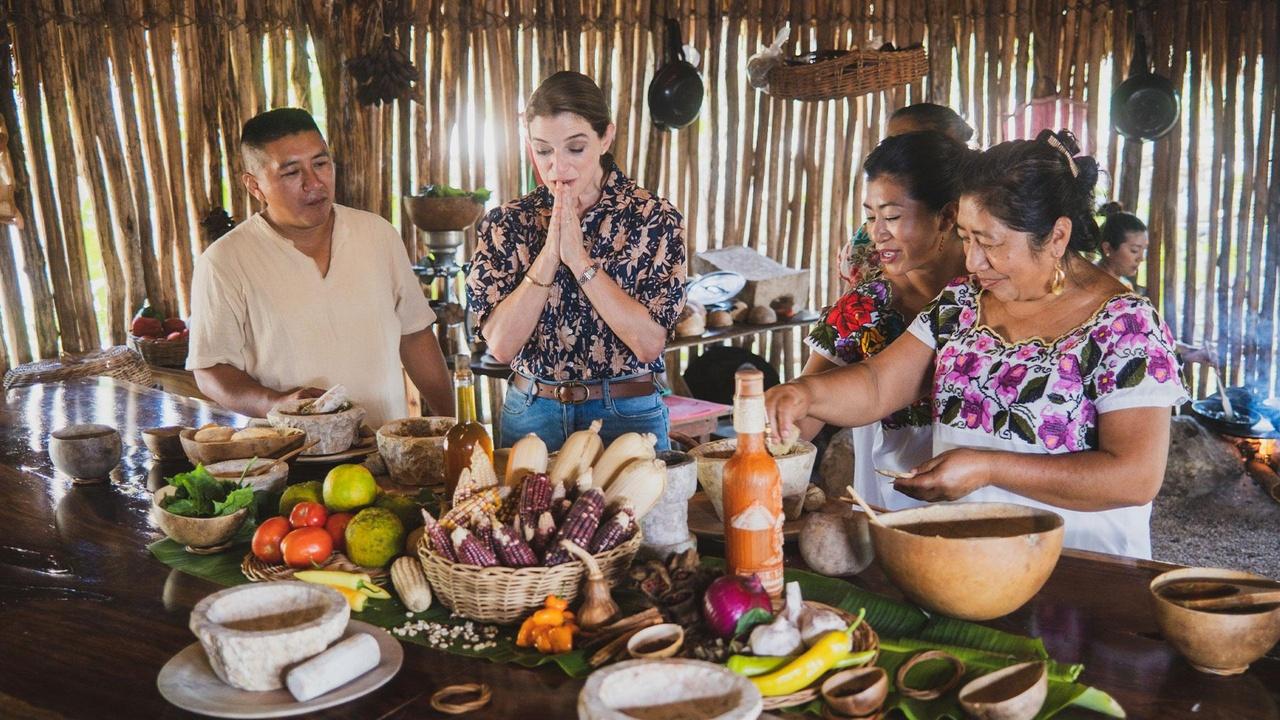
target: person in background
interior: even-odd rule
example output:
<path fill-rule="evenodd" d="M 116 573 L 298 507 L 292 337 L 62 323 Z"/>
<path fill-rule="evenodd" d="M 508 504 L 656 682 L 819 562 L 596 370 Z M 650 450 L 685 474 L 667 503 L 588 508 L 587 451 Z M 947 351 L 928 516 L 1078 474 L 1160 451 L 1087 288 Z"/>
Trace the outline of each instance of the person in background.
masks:
<path fill-rule="evenodd" d="M 477 246 L 467 279 L 467 299 L 491 355 L 513 367 L 499 426 L 499 446 L 509 446 L 527 433 L 536 432 L 554 452 L 570 434 L 601 418 L 606 442 L 629 431 L 655 433 L 659 450 L 668 448 L 669 417 L 656 380 L 664 370 L 663 352 L 685 301 L 686 258 L 683 218 L 671 203 L 638 186 L 620 170 L 608 152 L 616 131 L 602 90 L 586 75 L 563 70 L 545 79 L 528 100 L 524 120 L 533 161 L 545 185 L 490 212 L 479 224 Z"/>
<path fill-rule="evenodd" d="M 1141 264 L 1145 261 L 1149 242 L 1147 227 L 1143 221 L 1135 215 L 1125 211 L 1120 202 L 1108 202 L 1098 212 L 1106 218 L 1101 227 L 1100 247 L 1101 257 L 1096 265 L 1131 289 L 1135 288 L 1136 276 Z"/>
<path fill-rule="evenodd" d="M 878 257 L 876 277 L 862 282 L 825 310 L 805 341 L 813 350 L 801 375 L 811 375 L 871 358 L 903 334 L 911 321 L 947 284 L 965 273 L 965 256 L 955 225 L 959 185 L 959 171 L 970 151 L 962 143 L 936 132 L 924 131 L 886 137 L 869 155 L 862 166 L 866 177 L 864 209 L 868 218 L 865 226 Z M 854 485 L 869 503 L 884 506 L 892 489 L 875 469 L 907 471 L 932 457 L 932 408 L 925 394 L 918 401 L 875 422 L 853 429 Z M 807 419 L 799 423 L 802 438 L 811 439 L 824 427 L 820 420 Z"/>
<path fill-rule="evenodd" d="M 960 144 L 966 144 L 974 134 L 974 130 L 952 108 L 932 103 L 918 103 L 900 108 L 892 114 L 886 128 L 886 138 L 914 132 L 932 131 L 942 134 Z M 840 275 L 846 284 L 845 291 L 865 280 L 873 279 L 877 273 L 876 266 L 877 256 L 871 248 L 871 241 L 865 226 L 861 225 L 855 232 L 851 240 L 840 249 L 837 260 Z"/>
<path fill-rule="evenodd" d="M 344 384 L 352 401 L 365 409 L 371 427 L 408 415 L 402 366 L 422 395 L 427 409 L 435 415 L 453 415 L 452 389 L 443 355 L 431 327 L 434 316 L 413 273 L 398 231 L 381 216 L 335 204 L 336 171 L 327 144 L 311 116 L 302 109 L 282 108 L 261 113 L 244 124 L 240 145 L 244 166 L 243 183 L 264 208 L 213 243 L 197 260 L 193 278 L 188 369 L 193 371 L 200 391 L 228 409 L 257 418 L 285 399 L 319 396 L 329 385 Z"/>
<path fill-rule="evenodd" d="M 766 411 L 775 434 L 791 436 L 796 422 L 808 416 L 843 426 L 865 425 L 915 401 L 926 387 L 933 404 L 933 457 L 893 484 L 897 491 L 918 501 L 1010 502 L 1050 509 L 1065 518 L 1065 546 L 1149 559 L 1151 502 L 1161 486 L 1169 448 L 1170 408 L 1185 401 L 1186 393 L 1178 374 L 1171 333 L 1148 300 L 1134 294 L 1082 256 L 1095 250 L 1099 232 L 1093 217 L 1093 194 L 1098 174 L 1096 161 L 1080 152 L 1071 133 L 1045 130 L 1033 141 L 1008 141 L 976 155 L 962 169 L 957 225 L 965 247 L 968 276 L 951 283 L 917 316 L 907 333 L 874 358 L 771 388 L 766 394 Z"/>

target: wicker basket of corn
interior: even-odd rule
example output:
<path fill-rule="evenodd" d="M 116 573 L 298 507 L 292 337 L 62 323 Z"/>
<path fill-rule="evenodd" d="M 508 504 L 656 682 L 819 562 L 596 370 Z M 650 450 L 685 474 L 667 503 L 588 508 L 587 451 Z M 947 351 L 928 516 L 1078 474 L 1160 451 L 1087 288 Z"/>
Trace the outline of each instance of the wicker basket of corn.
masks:
<path fill-rule="evenodd" d="M 549 470 L 545 446 L 532 434 L 513 446 L 507 465 L 513 472 L 501 484 L 480 451 L 472 457 L 471 468 L 462 472 L 451 508 L 437 519 L 424 514 L 426 527 L 416 551 L 428 581 L 440 601 L 458 615 L 477 621 L 504 624 L 517 622 L 543 604 L 549 594 L 573 602 L 587 573 L 584 563 L 571 557 L 559 544 L 565 539 L 591 552 L 606 577 L 615 585 L 626 573 L 643 540 L 638 520 L 651 508 L 666 487 L 666 464 L 653 458 L 653 436 L 620 437 L 606 450 L 600 447 L 597 427 L 571 435 Z M 592 477 L 595 469 L 606 477 Z"/>

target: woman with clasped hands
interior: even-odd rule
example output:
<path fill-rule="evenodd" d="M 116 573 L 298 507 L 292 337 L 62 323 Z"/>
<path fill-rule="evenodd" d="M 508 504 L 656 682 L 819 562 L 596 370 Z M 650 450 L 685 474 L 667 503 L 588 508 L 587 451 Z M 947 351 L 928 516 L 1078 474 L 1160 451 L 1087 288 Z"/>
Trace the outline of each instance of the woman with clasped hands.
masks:
<path fill-rule="evenodd" d="M 1185 401 L 1169 330 L 1146 299 L 1136 295 L 1081 256 L 1096 249 L 1098 234 L 1091 204 L 1098 168 L 1092 157 L 1080 156 L 1073 136 L 1045 130 L 1035 141 L 1008 141 L 972 158 L 962 174 L 957 223 L 971 275 L 951 283 L 914 321 L 906 334 L 873 359 L 772 388 L 765 397 L 772 428 L 788 428 L 806 415 L 844 426 L 863 425 L 907 405 L 927 390 L 933 402 L 933 457 L 894 484 L 898 491 L 924 502 L 957 500 L 1019 503 L 1054 510 L 1065 518 L 1066 546 L 1144 558 L 1150 558 L 1149 510 L 1162 482 L 1169 443 L 1170 408 Z"/>
<path fill-rule="evenodd" d="M 684 304 L 685 249 L 682 217 L 670 203 L 639 187 L 622 173 L 608 152 L 615 133 L 603 92 L 588 76 L 566 71 L 553 74 L 531 95 L 525 111 L 526 131 L 534 163 L 545 185 L 490 212 L 479 224 L 477 247 L 467 279 L 467 298 L 491 354 L 513 368 L 499 427 L 499 445 L 509 446 L 527 433 L 537 433 L 552 451 L 560 447 L 569 434 L 602 419 L 601 436 L 607 441 L 629 431 L 655 433 L 659 450 L 668 448 L 668 413 L 657 386 L 666 341 Z"/>

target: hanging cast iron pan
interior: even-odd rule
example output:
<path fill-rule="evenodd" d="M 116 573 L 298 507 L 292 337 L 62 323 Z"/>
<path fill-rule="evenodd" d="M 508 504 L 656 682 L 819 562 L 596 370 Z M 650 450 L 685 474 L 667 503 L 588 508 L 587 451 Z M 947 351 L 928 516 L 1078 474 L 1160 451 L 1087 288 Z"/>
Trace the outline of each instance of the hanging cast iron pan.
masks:
<path fill-rule="evenodd" d="M 1169 79 L 1153 74 L 1149 69 L 1145 39 L 1142 34 L 1137 34 L 1130 76 L 1119 86 L 1113 95 L 1111 109 L 1112 124 L 1123 137 L 1138 140 L 1156 140 L 1171 131 L 1177 123 L 1180 115 L 1180 103 L 1179 96 Z"/>
<path fill-rule="evenodd" d="M 675 19 L 667 19 L 667 51 L 664 65 L 657 71 L 648 88 L 647 95 L 651 117 L 656 125 L 662 130 L 683 128 L 693 122 L 698 115 L 703 101 L 704 85 L 695 67 L 685 60 L 682 48 L 681 27 Z"/>

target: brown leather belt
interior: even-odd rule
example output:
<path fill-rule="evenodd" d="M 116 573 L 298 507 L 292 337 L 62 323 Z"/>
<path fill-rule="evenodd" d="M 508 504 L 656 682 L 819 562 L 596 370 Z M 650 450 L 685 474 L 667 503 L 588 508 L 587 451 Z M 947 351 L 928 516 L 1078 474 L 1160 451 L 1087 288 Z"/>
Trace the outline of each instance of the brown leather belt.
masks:
<path fill-rule="evenodd" d="M 604 394 L 604 382 L 608 382 L 610 396 L 614 398 L 631 398 L 649 395 L 657 391 L 652 373 L 622 380 L 581 382 L 577 381 L 567 381 L 559 383 L 544 383 L 517 373 L 512 376 L 511 383 L 522 392 L 528 392 L 539 397 L 550 399 L 566 404 L 576 404 L 592 400 L 602 399 Z"/>

